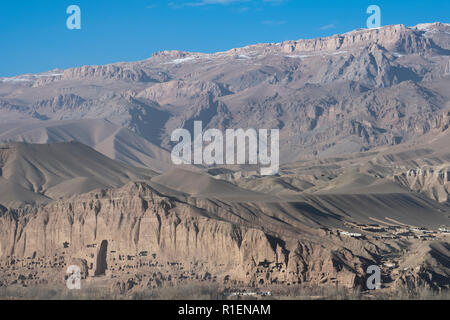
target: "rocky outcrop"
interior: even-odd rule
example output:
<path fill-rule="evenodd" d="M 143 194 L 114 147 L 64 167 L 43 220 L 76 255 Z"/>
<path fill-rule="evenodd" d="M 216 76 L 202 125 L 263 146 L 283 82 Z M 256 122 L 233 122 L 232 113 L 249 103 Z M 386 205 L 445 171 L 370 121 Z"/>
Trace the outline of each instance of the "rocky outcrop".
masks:
<path fill-rule="evenodd" d="M 353 50 L 357 48 L 367 47 L 371 44 L 375 43 L 395 51 L 406 53 L 422 53 L 431 52 L 434 50 L 439 50 L 431 38 L 422 37 L 420 30 L 409 28 L 402 25 L 393 25 L 375 29 L 363 29 L 357 30 L 341 35 L 335 35 L 331 37 L 313 39 L 309 40 L 287 41 L 283 42 L 279 45 L 282 51 L 286 53 L 324 51 Z M 267 46 L 267 50 L 277 50 L 277 47 Z M 250 46 L 249 48 L 255 49 L 258 46 Z"/>
<path fill-rule="evenodd" d="M 70 79 L 91 78 L 98 78 L 108 80 L 121 80 L 137 82 L 150 82 L 154 80 L 145 73 L 142 69 L 138 69 L 130 68 L 114 65 L 107 65 L 105 66 L 86 66 L 65 70 L 61 78 L 61 79 L 66 80 Z"/>
<path fill-rule="evenodd" d="M 132 182 L 119 189 L 98 190 L 68 199 L 54 202 L 42 207 L 26 207 L 14 210 L 0 209 L 0 279 L 4 287 L 14 284 L 29 286 L 50 284 L 64 286 L 68 265 L 79 266 L 83 278 L 96 279 L 100 277 L 115 292 L 124 294 L 138 288 L 157 288 L 195 282 L 210 282 L 229 287 L 262 287 L 279 286 L 283 288 L 302 284 L 334 286 L 365 289 L 366 271 L 369 265 L 382 265 L 388 256 L 398 259 L 410 256 L 403 241 L 355 239 L 325 228 L 313 230 L 301 225 L 287 227 L 285 222 L 266 217 L 279 213 L 279 209 L 262 206 L 211 199 L 190 197 L 179 193 L 175 196 L 165 188 L 140 182 Z M 385 280 L 396 286 L 408 282 L 408 286 L 420 286 L 426 282 L 431 288 L 446 287 L 446 282 L 438 281 L 448 270 L 445 260 L 448 256 L 445 243 L 431 250 L 429 256 L 435 259 L 424 259 L 422 272 L 410 276 L 405 272 L 385 272 Z M 415 260 L 406 265 L 416 267 Z"/>
<path fill-rule="evenodd" d="M 138 97 L 153 100 L 161 104 L 167 104 L 186 99 L 195 99 L 203 95 L 204 96 L 219 97 L 230 93 L 229 91 L 219 84 L 207 81 L 201 81 L 189 82 L 182 80 L 174 80 L 165 83 L 154 85 L 139 93 Z M 168 101 L 165 99 L 171 99 Z"/>
<path fill-rule="evenodd" d="M 443 132 L 447 130 L 450 126 L 450 110 L 439 115 L 436 120 L 436 124 L 435 128 L 441 132 Z"/>
<path fill-rule="evenodd" d="M 62 95 L 59 95 L 50 99 L 47 99 L 39 101 L 35 104 L 34 108 L 40 111 L 44 110 L 44 112 L 56 112 L 61 110 L 70 111 L 75 109 L 83 104 L 85 100 L 79 96 L 72 94 L 66 94 Z"/>
<path fill-rule="evenodd" d="M 420 252 L 420 256 L 416 262 L 417 266 L 414 268 L 404 268 L 399 271 L 399 276 L 394 282 L 394 287 L 398 289 L 409 290 L 413 290 L 419 287 L 437 290 L 450 289 L 450 280 L 449 263 L 450 247 L 448 243 L 438 242 L 433 242 L 424 252 Z"/>
<path fill-rule="evenodd" d="M 216 203 L 204 200 L 196 201 L 178 199 L 163 195 L 148 185 L 141 183 L 131 183 L 120 189 L 96 191 L 66 201 L 54 202 L 45 207 L 4 212 L 0 218 L 0 260 L 9 262 L 42 259 L 42 263 L 55 256 L 62 256 L 57 267 L 63 270 L 70 260 L 86 261 L 89 275 L 96 276 L 104 274 L 123 276 L 127 261 L 138 259 L 142 265 L 144 256 L 151 256 L 154 264 L 165 265 L 175 263 L 183 265 L 189 270 L 200 263 L 203 267 L 201 272 L 207 272 L 213 275 L 229 274 L 227 279 L 241 282 L 247 285 L 312 283 L 319 284 L 337 283 L 349 287 L 354 287 L 362 276 L 364 259 L 355 255 L 349 250 L 332 246 L 327 247 L 303 237 L 280 237 L 270 231 L 270 225 L 266 226 L 267 230 L 238 224 L 228 220 Z M 188 203 L 197 203 L 199 207 Z"/>
<path fill-rule="evenodd" d="M 450 197 L 450 167 L 446 166 L 440 166 L 438 167 L 426 167 L 408 170 L 406 173 L 395 176 L 394 179 L 412 190 L 426 194 L 429 197 L 439 202 L 444 203 L 449 201 Z"/>

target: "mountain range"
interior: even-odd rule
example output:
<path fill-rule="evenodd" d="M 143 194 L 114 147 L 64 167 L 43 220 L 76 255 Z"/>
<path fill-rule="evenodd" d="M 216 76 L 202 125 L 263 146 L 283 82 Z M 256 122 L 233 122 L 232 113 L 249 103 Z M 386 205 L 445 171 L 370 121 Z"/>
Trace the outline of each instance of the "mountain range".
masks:
<path fill-rule="evenodd" d="M 68 265 L 76 263 L 91 286 L 107 287 L 120 295 L 193 283 L 216 283 L 222 291 L 248 289 L 275 290 L 282 298 L 289 289 L 300 285 L 335 286 L 364 290 L 368 265 L 379 265 L 383 273 L 383 292 L 395 296 L 397 292 L 424 287 L 441 293 L 450 288 L 450 206 L 450 23 L 428 23 L 410 27 L 395 25 L 374 29 L 363 29 L 325 38 L 258 44 L 211 54 L 176 51 L 159 51 L 147 60 L 99 66 L 87 66 L 0 79 L 0 287 L 60 285 Z M 280 129 L 280 172 L 275 176 L 260 176 L 256 166 L 175 166 L 171 161 L 171 133 L 177 128 L 193 129 L 194 121 L 203 121 L 203 128 Z"/>
<path fill-rule="evenodd" d="M 177 128 L 192 129 L 194 120 L 202 120 L 205 128 L 280 128 L 281 161 L 285 163 L 305 158 L 322 157 L 369 150 L 373 147 L 398 144 L 426 134 L 432 129 L 438 116 L 448 108 L 450 64 L 450 24 L 434 23 L 408 27 L 396 25 L 370 30 L 359 30 L 327 38 L 254 45 L 213 54 L 192 53 L 177 51 L 158 52 L 147 60 L 129 63 L 120 63 L 104 66 L 88 66 L 39 74 L 0 79 L 0 122 L 11 125 L 15 122 L 38 122 L 44 126 L 47 121 L 72 121 L 100 119 L 128 129 L 137 135 L 166 150 L 171 150 L 170 133 Z"/>

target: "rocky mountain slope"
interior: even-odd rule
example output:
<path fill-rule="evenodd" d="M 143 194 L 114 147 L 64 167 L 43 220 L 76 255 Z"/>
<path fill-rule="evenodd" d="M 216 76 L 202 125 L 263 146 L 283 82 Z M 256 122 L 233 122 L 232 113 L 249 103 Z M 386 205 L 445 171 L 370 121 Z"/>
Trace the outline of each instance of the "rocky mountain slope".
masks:
<path fill-rule="evenodd" d="M 248 289 L 281 292 L 304 284 L 366 289 L 367 267 L 374 264 L 382 269 L 382 289 L 391 293 L 424 287 L 439 291 L 450 289 L 449 246 L 450 90 L 450 24 L 434 23 L 408 27 L 397 25 L 371 30 L 359 30 L 326 38 L 254 45 L 213 54 L 163 51 L 144 61 L 59 70 L 0 79 L 0 142 L 0 195 L 0 287 L 65 286 L 67 265 L 80 266 L 84 283 L 123 294 L 193 283 L 217 284 L 222 291 Z M 195 120 L 203 120 L 203 128 L 280 128 L 280 174 L 262 177 L 254 167 L 234 166 L 174 169 L 170 163 L 171 133 L 176 128 L 192 129 Z"/>
<path fill-rule="evenodd" d="M 37 75 L 29 75 L 0 79 L 0 121 L 10 123 L 14 121 L 35 119 L 41 121 L 56 120 L 104 119 L 129 129 L 153 143 L 166 149 L 171 149 L 170 134 L 174 129 L 182 127 L 191 129 L 194 120 L 203 120 L 204 127 L 225 128 L 281 128 L 281 160 L 286 163 L 298 159 L 342 154 L 367 150 L 377 146 L 393 145 L 412 140 L 430 131 L 438 115 L 449 108 L 450 50 L 450 24 L 435 23 L 409 27 L 395 25 L 372 30 L 359 30 L 327 38 L 254 45 L 213 54 L 192 53 L 176 51 L 160 52 L 145 61 L 98 66 L 88 66 L 65 70 L 57 70 Z"/>

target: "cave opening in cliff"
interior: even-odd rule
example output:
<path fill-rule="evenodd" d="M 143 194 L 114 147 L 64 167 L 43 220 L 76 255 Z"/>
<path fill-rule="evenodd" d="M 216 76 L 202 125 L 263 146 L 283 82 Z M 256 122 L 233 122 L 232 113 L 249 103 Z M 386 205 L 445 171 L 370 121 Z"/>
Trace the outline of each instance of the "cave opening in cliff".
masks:
<path fill-rule="evenodd" d="M 108 242 L 107 240 L 103 240 L 98 251 L 96 265 L 95 273 L 94 274 L 95 276 L 104 275 L 106 271 L 107 267 L 107 252 Z"/>

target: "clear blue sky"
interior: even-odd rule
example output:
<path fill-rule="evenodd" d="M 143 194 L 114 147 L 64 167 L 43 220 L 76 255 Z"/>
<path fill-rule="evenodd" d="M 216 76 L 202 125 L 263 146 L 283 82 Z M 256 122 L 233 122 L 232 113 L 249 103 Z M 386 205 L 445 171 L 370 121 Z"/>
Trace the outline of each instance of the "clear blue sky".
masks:
<path fill-rule="evenodd" d="M 280 41 L 331 35 L 365 27 L 367 18 L 366 9 L 371 4 L 380 5 L 382 12 L 382 25 L 397 24 L 413 25 L 423 22 L 450 22 L 450 0 L 383 0 L 192 0 L 18 0 L 0 0 L 0 77 L 47 71 L 52 69 L 146 59 L 155 51 L 174 49 L 189 51 L 214 52 L 255 43 Z M 81 8 L 82 30 L 68 30 L 66 26 L 66 8 L 73 3 Z"/>

